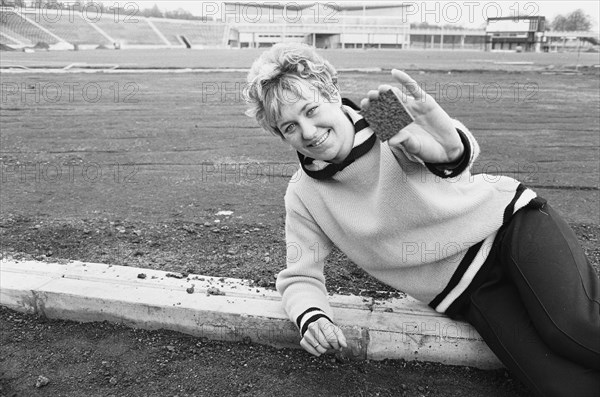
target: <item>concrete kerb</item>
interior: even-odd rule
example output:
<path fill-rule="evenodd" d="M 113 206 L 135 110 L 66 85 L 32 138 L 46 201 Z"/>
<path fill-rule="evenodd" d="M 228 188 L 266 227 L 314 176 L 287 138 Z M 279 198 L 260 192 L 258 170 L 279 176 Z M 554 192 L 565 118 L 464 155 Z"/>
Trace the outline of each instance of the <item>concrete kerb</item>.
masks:
<path fill-rule="evenodd" d="M 38 314 L 55 319 L 64 319 L 82 322 L 109 321 L 146 329 L 167 329 L 213 340 L 234 341 L 246 341 L 278 347 L 299 348 L 299 333 L 284 313 L 278 292 L 254 286 L 251 281 L 189 274 L 184 277 L 180 274 L 156 270 L 73 261 L 65 264 L 4 259 L 0 263 L 0 304 L 14 310 Z M 379 300 L 351 295 L 331 295 L 330 300 L 336 321 L 343 330 L 350 345 L 343 354 L 350 359 L 400 359 L 438 362 L 453 365 L 467 365 L 485 369 L 499 368 L 503 366 L 470 325 L 440 315 L 421 303 L 409 298 Z"/>

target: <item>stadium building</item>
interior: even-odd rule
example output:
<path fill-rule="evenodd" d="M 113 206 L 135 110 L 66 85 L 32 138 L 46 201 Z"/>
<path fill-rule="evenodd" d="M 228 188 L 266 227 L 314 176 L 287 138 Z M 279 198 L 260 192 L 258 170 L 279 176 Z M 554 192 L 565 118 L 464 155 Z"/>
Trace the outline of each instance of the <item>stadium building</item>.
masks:
<path fill-rule="evenodd" d="M 407 6 L 403 4 L 391 4 L 387 2 L 348 2 L 334 3 L 287 3 L 267 2 L 263 4 L 243 2 L 224 2 L 221 14 L 223 21 L 235 27 L 239 34 L 239 47 L 267 47 L 282 41 L 291 41 L 302 42 L 322 48 L 408 48 L 410 43 L 409 31 L 411 26 L 406 22 L 405 10 Z"/>
<path fill-rule="evenodd" d="M 252 48 L 267 47 L 282 41 L 303 42 L 320 48 L 341 49 L 369 48 L 386 49 L 526 51 L 569 51 L 593 49 L 600 40 L 597 32 L 545 32 L 545 17 L 524 17 L 490 18 L 486 29 L 480 30 L 434 26 L 413 29 L 408 22 L 413 3 L 392 3 L 388 1 L 306 2 L 203 2 L 203 14 L 195 20 L 188 20 L 141 16 L 133 3 L 125 3 L 124 8 L 104 7 L 95 2 L 63 2 L 34 0 L 21 7 L 14 1 L 0 0 L 0 46 L 2 50 L 19 49 L 64 49 L 193 48 Z"/>
<path fill-rule="evenodd" d="M 530 51 L 540 52 L 544 41 L 545 33 L 545 17 L 541 16 L 536 16 L 532 17 L 504 17 L 488 18 L 486 31 L 488 48 L 491 50 L 510 50 L 532 52 Z"/>

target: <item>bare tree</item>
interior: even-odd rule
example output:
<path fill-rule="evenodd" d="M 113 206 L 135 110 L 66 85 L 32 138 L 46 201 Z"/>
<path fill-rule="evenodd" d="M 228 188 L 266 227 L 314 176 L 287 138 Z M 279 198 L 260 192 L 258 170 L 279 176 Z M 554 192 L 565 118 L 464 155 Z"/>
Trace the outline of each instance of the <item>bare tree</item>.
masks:
<path fill-rule="evenodd" d="M 578 9 L 565 16 L 563 15 L 557 15 L 552 22 L 551 26 L 553 31 L 587 31 L 591 30 L 592 24 L 592 17 L 588 15 L 581 9 Z"/>

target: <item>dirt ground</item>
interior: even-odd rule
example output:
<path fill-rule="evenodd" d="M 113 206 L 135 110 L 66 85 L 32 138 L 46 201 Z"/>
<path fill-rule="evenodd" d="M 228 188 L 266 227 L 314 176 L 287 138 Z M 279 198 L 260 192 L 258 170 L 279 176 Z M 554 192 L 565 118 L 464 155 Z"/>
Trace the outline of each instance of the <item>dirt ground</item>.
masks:
<path fill-rule="evenodd" d="M 397 360 L 354 362 L 339 362 L 332 356 L 313 357 L 302 351 L 293 349 L 278 349 L 250 344 L 207 341 L 172 332 L 138 330 L 107 323 L 92 323 L 82 324 L 34 317 L 0 308 L 0 323 L 2 330 L 0 365 L 0 395 L 5 396 L 140 396 L 382 396 L 471 396 L 504 397 L 528 396 L 526 390 L 503 370 L 484 371 L 466 367 L 454 367 L 431 363 L 408 362 Z M 39 387 L 35 386 L 40 376 L 47 377 L 49 384 Z"/>
<path fill-rule="evenodd" d="M 349 49 L 320 49 L 321 53 L 334 65 L 341 69 L 378 67 L 383 69 L 398 68 L 406 70 L 468 70 L 472 71 L 485 70 L 512 71 L 519 72 L 533 70 L 573 70 L 578 66 L 584 69 L 600 64 L 598 52 L 583 52 L 579 53 L 567 52 L 544 53 L 522 52 L 488 52 L 477 50 L 452 51 L 433 49 L 424 50 L 419 49 L 405 50 Z M 43 51 L 32 53 L 16 52 L 3 52 L 0 66 L 39 67 L 64 67 L 75 63 L 109 67 L 116 66 L 120 68 L 243 68 L 247 69 L 263 50 L 246 48 L 237 50 L 202 49 L 198 50 L 176 49 L 161 50 L 151 49 L 129 49 L 125 51 Z"/>
<path fill-rule="evenodd" d="M 2 103 L 0 229 L 2 255 L 48 260 L 71 259 L 251 279 L 261 286 L 271 287 L 284 262 L 283 196 L 287 182 L 297 166 L 293 153 L 244 117 L 241 96 L 242 73 L 182 74 L 4 74 Z M 301 351 L 201 340 L 170 332 L 134 330 L 111 324 L 82 324 L 48 320 L 1 309 L 0 379 L 2 396 L 215 395 L 493 396 L 528 395 L 521 385 L 505 372 L 397 361 L 346 363 L 327 357 L 316 359 Z M 483 151 L 474 171 L 515 176 L 549 200 L 573 226 L 596 271 L 600 262 L 599 153 L 598 74 L 466 73 L 422 73 L 415 76 L 452 116 L 466 124 L 478 138 Z M 331 292 L 365 294 L 396 293 L 366 275 L 336 251 L 326 265 L 327 286 Z M 356 101 L 378 84 L 391 81 L 386 74 L 343 74 L 340 81 L 343 92 Z M 51 382 L 36 389 L 36 379 L 42 374 Z"/>

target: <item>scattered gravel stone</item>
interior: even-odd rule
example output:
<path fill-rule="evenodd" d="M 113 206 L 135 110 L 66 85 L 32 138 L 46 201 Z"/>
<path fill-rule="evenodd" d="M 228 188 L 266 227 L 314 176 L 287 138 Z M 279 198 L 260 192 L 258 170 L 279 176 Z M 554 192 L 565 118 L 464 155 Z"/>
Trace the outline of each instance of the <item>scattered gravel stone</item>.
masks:
<path fill-rule="evenodd" d="M 45 386 L 49 384 L 50 380 L 46 377 L 41 375 L 37 378 L 35 385 L 36 388 L 40 388 Z"/>
<path fill-rule="evenodd" d="M 271 283 L 271 281 L 265 278 L 261 278 L 257 283 L 259 287 L 264 287 L 262 288 L 268 287 Z"/>
<path fill-rule="evenodd" d="M 183 228 L 182 229 L 186 231 L 191 234 L 194 234 L 195 232 L 195 230 L 189 226 L 185 225 L 181 227 Z"/>
<path fill-rule="evenodd" d="M 226 294 L 219 289 L 215 287 L 209 287 L 207 290 L 206 294 L 207 296 L 212 295 L 224 295 Z"/>

